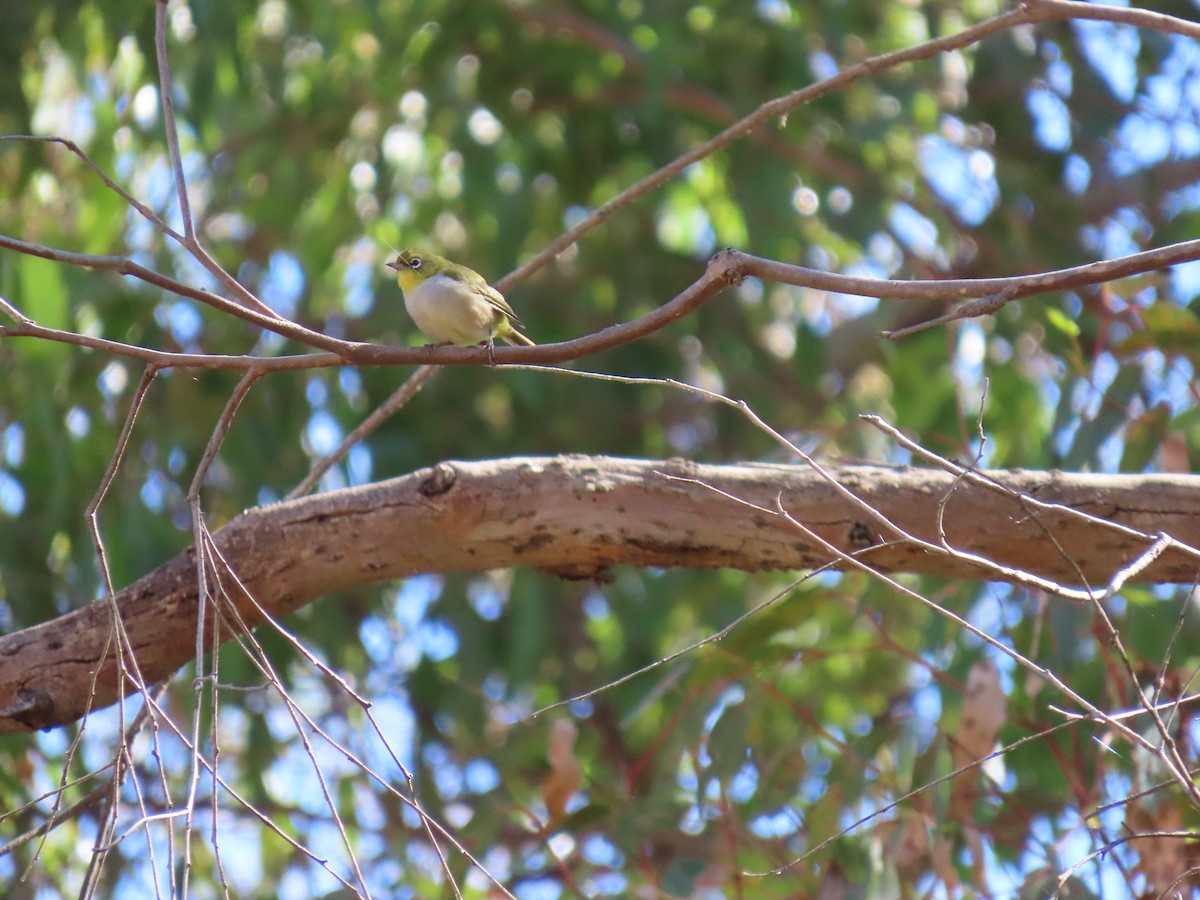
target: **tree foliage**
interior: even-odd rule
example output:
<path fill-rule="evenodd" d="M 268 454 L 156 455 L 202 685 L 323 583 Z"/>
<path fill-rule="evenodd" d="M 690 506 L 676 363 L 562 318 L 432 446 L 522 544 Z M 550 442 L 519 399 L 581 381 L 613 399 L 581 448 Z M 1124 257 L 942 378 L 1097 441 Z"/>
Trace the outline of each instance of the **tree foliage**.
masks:
<path fill-rule="evenodd" d="M 4 841 L 28 835 L 59 811 L 84 803 L 41 838 L 7 846 L 0 875 L 53 890 L 171 894 L 181 886 L 185 838 L 195 894 L 318 896 L 340 888 L 391 897 L 486 894 L 500 885 L 520 897 L 628 895 L 777 897 L 963 890 L 1035 896 L 1164 891 L 1191 878 L 1192 844 L 1147 833 L 1194 832 L 1196 733 L 1186 704 L 1117 728 L 1117 712 L 1190 697 L 1200 641 L 1186 586 L 1128 584 L 1089 605 L 1019 582 L 880 576 L 854 569 L 800 573 L 615 568 L 604 579 L 570 580 L 532 569 L 434 573 L 330 595 L 255 633 L 271 671 L 240 641 L 215 653 L 215 679 L 195 687 L 188 669 L 164 690 L 161 719 L 138 730 L 115 805 L 106 769 L 144 701 L 137 695 L 70 728 L 0 738 Z M 549 264 L 504 289 L 538 343 L 563 342 L 648 313 L 693 284 L 721 247 L 848 277 L 935 280 L 1033 275 L 1192 240 L 1200 213 L 1195 25 L 1172 19 L 1089 17 L 1049 0 L 1008 12 L 994 3 L 648 2 L 73 2 L 0 8 L 0 50 L 20 64 L 20 81 L 0 82 L 0 132 L 64 138 L 172 228 L 184 231 L 161 103 L 160 49 L 169 58 L 181 161 L 199 241 L 216 262 L 278 314 L 334 338 L 388 345 L 420 343 L 384 262 L 396 247 L 427 246 L 498 280 L 625 191 L 766 103 L 832 77 L 845 81 L 741 134 L 570 242 Z M 683 383 L 745 401 L 774 436 L 738 409 L 668 385 L 594 380 L 532 369 L 447 366 L 321 480 L 323 490 L 367 484 L 445 461 L 578 453 L 712 462 L 794 462 L 785 440 L 815 459 L 930 464 L 860 414 L 882 417 L 922 447 L 968 466 L 1143 474 L 1190 472 L 1200 449 L 1194 373 L 1200 276 L 1195 262 L 998 304 L 994 313 L 881 339 L 955 309 L 948 296 L 891 301 L 749 277 L 669 326 L 572 367 Z M 120 257 L 226 298 L 229 287 L 60 143 L 0 140 L 0 298 L 41 326 L 163 351 L 272 357 L 312 349 L 146 282 L 13 244 Z M 138 361 L 96 349 L 0 333 L 0 620 L 8 632 L 36 625 L 104 595 L 103 573 L 84 513 L 113 459 L 142 371 Z M 239 373 L 206 367 L 164 368 L 150 385 L 98 515 L 106 565 L 117 588 L 155 569 L 194 541 L 187 493 Z M 409 374 L 406 368 L 342 366 L 270 372 L 247 393 L 200 491 L 205 520 L 215 528 L 246 508 L 279 500 Z M 862 61 L 961 33 L 999 15 L 1023 16 L 955 49 L 853 72 Z M 78 851 L 122 839 L 88 870 Z M 776 596 L 723 637 L 676 656 Z M 221 788 L 199 763 L 219 746 Z"/>

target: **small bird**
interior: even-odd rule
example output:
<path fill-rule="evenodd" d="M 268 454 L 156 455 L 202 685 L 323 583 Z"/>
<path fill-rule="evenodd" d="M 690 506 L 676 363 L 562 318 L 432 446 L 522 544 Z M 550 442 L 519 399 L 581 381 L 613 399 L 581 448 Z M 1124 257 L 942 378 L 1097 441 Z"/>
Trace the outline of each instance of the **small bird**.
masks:
<path fill-rule="evenodd" d="M 407 310 L 421 332 L 434 342 L 465 346 L 486 344 L 491 360 L 496 337 L 514 345 L 534 346 L 534 342 L 513 326 L 522 324 L 501 293 L 489 285 L 483 277 L 471 269 L 430 253 L 409 247 L 386 265 L 395 270 Z"/>

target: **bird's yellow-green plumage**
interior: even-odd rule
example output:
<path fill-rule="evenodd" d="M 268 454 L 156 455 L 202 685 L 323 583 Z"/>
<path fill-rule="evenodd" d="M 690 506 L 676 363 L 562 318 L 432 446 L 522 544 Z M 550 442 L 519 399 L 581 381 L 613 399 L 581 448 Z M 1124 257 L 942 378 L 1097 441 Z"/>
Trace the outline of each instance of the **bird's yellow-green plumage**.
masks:
<path fill-rule="evenodd" d="M 386 265 L 396 271 L 407 310 L 421 332 L 432 341 L 463 346 L 492 345 L 497 338 L 515 345 L 535 345 L 513 325 L 522 324 L 503 296 L 475 271 L 430 253 L 410 247 Z"/>

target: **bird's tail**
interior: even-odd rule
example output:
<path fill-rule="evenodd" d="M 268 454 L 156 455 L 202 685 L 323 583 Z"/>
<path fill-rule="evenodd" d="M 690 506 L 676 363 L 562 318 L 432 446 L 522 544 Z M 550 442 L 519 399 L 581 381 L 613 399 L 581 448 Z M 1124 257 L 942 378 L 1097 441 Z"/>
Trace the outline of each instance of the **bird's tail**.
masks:
<path fill-rule="evenodd" d="M 511 345 L 518 346 L 536 346 L 535 342 L 530 339 L 520 332 L 515 329 L 510 327 L 505 334 L 501 335 L 502 339 Z"/>

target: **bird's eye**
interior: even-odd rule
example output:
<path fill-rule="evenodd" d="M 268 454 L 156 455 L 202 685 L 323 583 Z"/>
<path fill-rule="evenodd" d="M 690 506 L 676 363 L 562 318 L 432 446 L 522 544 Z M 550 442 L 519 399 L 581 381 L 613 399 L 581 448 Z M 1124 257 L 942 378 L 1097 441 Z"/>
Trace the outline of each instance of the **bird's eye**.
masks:
<path fill-rule="evenodd" d="M 412 257 L 409 262 L 409 267 L 414 270 L 418 270 L 422 266 L 422 261 L 420 257 Z"/>

